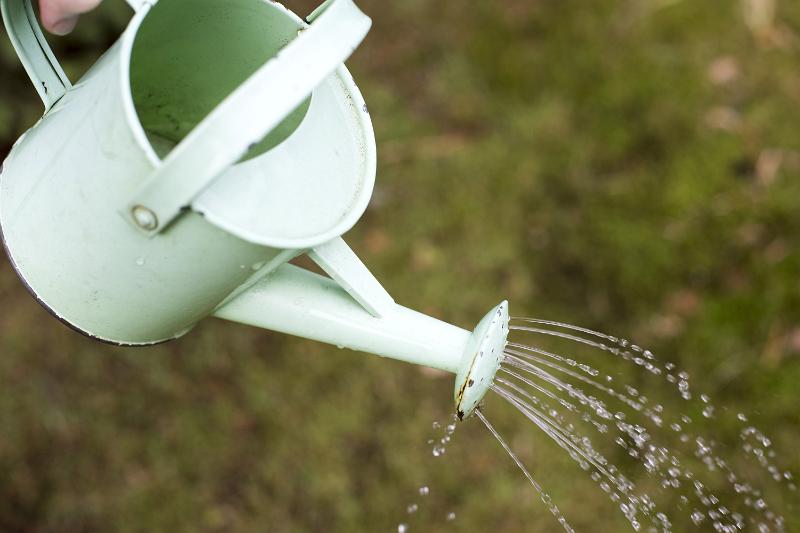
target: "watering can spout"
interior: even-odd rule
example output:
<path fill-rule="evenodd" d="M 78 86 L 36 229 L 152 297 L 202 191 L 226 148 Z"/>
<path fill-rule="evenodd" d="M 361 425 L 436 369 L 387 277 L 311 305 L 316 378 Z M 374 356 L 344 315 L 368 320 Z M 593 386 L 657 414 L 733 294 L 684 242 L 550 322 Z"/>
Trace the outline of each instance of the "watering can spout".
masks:
<path fill-rule="evenodd" d="M 329 278 L 290 264 L 284 264 L 214 311 L 216 317 L 310 339 L 338 346 L 433 368 L 456 374 L 456 409 L 462 419 L 471 415 L 490 386 L 500 360 L 508 328 L 507 302 L 503 302 L 489 313 L 472 332 L 396 304 L 342 241 L 338 239 L 311 252 L 310 256 L 330 274 Z"/>
<path fill-rule="evenodd" d="M 469 338 L 470 332 L 396 304 L 384 309 L 381 316 L 373 315 L 334 280 L 290 264 L 283 264 L 270 274 L 216 311 L 216 317 L 356 350 L 456 373 Z"/>

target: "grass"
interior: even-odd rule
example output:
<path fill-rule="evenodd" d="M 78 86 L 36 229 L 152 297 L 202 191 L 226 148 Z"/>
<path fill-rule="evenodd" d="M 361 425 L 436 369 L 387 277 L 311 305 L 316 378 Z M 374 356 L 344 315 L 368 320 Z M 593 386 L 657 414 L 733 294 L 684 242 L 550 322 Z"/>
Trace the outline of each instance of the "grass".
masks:
<path fill-rule="evenodd" d="M 662 2 L 639 0 L 538 2 L 477 0 L 461 6 L 416 0 L 392 3 L 364 0 L 359 5 L 374 18 L 374 29 L 349 64 L 368 102 L 378 138 L 379 176 L 372 204 L 360 223 L 345 237 L 400 303 L 469 328 L 492 306 L 507 296 L 514 314 L 561 320 L 632 338 L 691 372 L 699 386 L 732 412 L 745 411 L 772 436 L 784 467 L 799 471 L 797 397 L 800 372 L 800 132 L 794 111 L 800 104 L 800 4 L 779 0 L 774 19 L 764 23 L 741 6 L 764 6 L 770 2 Z M 0 266 L 0 528 L 4 531 L 390 531 L 407 518 L 405 507 L 415 500 L 423 505 L 409 521 L 412 531 L 559 531 L 513 464 L 478 423 L 463 424 L 444 458 L 433 459 L 426 444 L 433 419 L 444 420 L 451 409 L 452 380 L 446 375 L 244 327 L 207 320 L 186 338 L 163 346 L 133 350 L 102 346 L 68 331 L 37 306 L 3 260 Z M 495 399 L 486 411 L 579 531 L 624 531 L 624 518 L 565 455 Z M 0 156 L 40 113 L 40 106 L 5 38 L 0 39 Z M 129 16 L 121 2 L 108 2 L 55 47 L 74 80 L 115 40 Z M 784 501 L 788 532 L 800 528 L 797 498 Z M 710 429 L 723 444 L 737 444 L 733 426 L 719 424 Z M 292 0 L 288 7 L 305 14 L 312 3 Z M 424 501 L 416 492 L 422 484 L 432 487 Z M 666 409 L 678 409 L 678 401 L 665 399 Z"/>

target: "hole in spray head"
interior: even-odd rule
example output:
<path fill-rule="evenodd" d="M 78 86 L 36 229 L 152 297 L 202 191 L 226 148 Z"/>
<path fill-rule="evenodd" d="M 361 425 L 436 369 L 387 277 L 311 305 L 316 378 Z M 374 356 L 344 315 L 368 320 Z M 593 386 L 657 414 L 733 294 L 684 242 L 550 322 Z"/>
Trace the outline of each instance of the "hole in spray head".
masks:
<path fill-rule="evenodd" d="M 303 24 L 277 4 L 259 0 L 161 0 L 150 10 L 139 28 L 133 44 L 130 66 L 130 79 L 133 102 L 140 121 L 155 152 L 163 158 L 201 122 L 210 112 L 251 75 L 297 36 Z M 242 160 L 254 158 L 279 145 L 295 131 L 305 117 L 310 104 L 310 96 L 261 140 L 252 146 Z"/>

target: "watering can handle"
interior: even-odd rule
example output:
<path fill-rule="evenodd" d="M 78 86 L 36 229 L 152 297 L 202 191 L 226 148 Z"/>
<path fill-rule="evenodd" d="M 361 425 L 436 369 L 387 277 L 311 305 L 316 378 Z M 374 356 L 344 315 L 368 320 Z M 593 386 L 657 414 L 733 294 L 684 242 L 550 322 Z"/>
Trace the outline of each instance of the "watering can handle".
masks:
<path fill-rule="evenodd" d="M 0 9 L 8 35 L 25 69 L 32 81 L 37 92 L 43 101 L 46 112 L 71 88 L 71 84 L 52 51 L 38 23 L 30 0 L 0 0 Z M 125 0 L 135 11 L 147 4 L 146 0 Z"/>
<path fill-rule="evenodd" d="M 157 235 L 187 207 L 196 196 L 218 176 L 242 157 L 249 148 L 282 122 L 289 113 L 303 102 L 322 81 L 350 56 L 369 31 L 371 20 L 355 6 L 352 0 L 328 0 L 308 17 L 310 25 L 301 31 L 298 36 L 227 97 L 178 144 L 133 196 L 124 209 L 123 215 L 142 232 L 151 237 Z"/>

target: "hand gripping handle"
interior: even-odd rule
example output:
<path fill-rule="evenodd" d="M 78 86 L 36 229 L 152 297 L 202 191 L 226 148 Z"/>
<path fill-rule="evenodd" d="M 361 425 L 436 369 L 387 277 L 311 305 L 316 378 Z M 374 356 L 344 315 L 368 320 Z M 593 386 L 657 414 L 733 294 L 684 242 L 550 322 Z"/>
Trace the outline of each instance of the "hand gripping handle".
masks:
<path fill-rule="evenodd" d="M 328 0 L 309 17 L 310 23 L 298 36 L 226 98 L 177 145 L 133 196 L 124 209 L 125 216 L 145 234 L 152 237 L 159 233 L 187 207 L 195 197 L 218 176 L 242 157 L 249 147 L 260 140 L 306 99 L 323 80 L 350 56 L 369 31 L 371 20 L 356 7 L 352 0 Z"/>
<path fill-rule="evenodd" d="M 0 9 L 5 26 L 10 39 L 24 67 L 32 81 L 34 86 L 44 103 L 46 112 L 71 88 L 71 84 L 48 44 L 38 23 L 30 0 L 0 0 Z M 145 4 L 145 0 L 126 0 L 135 11 Z"/>

